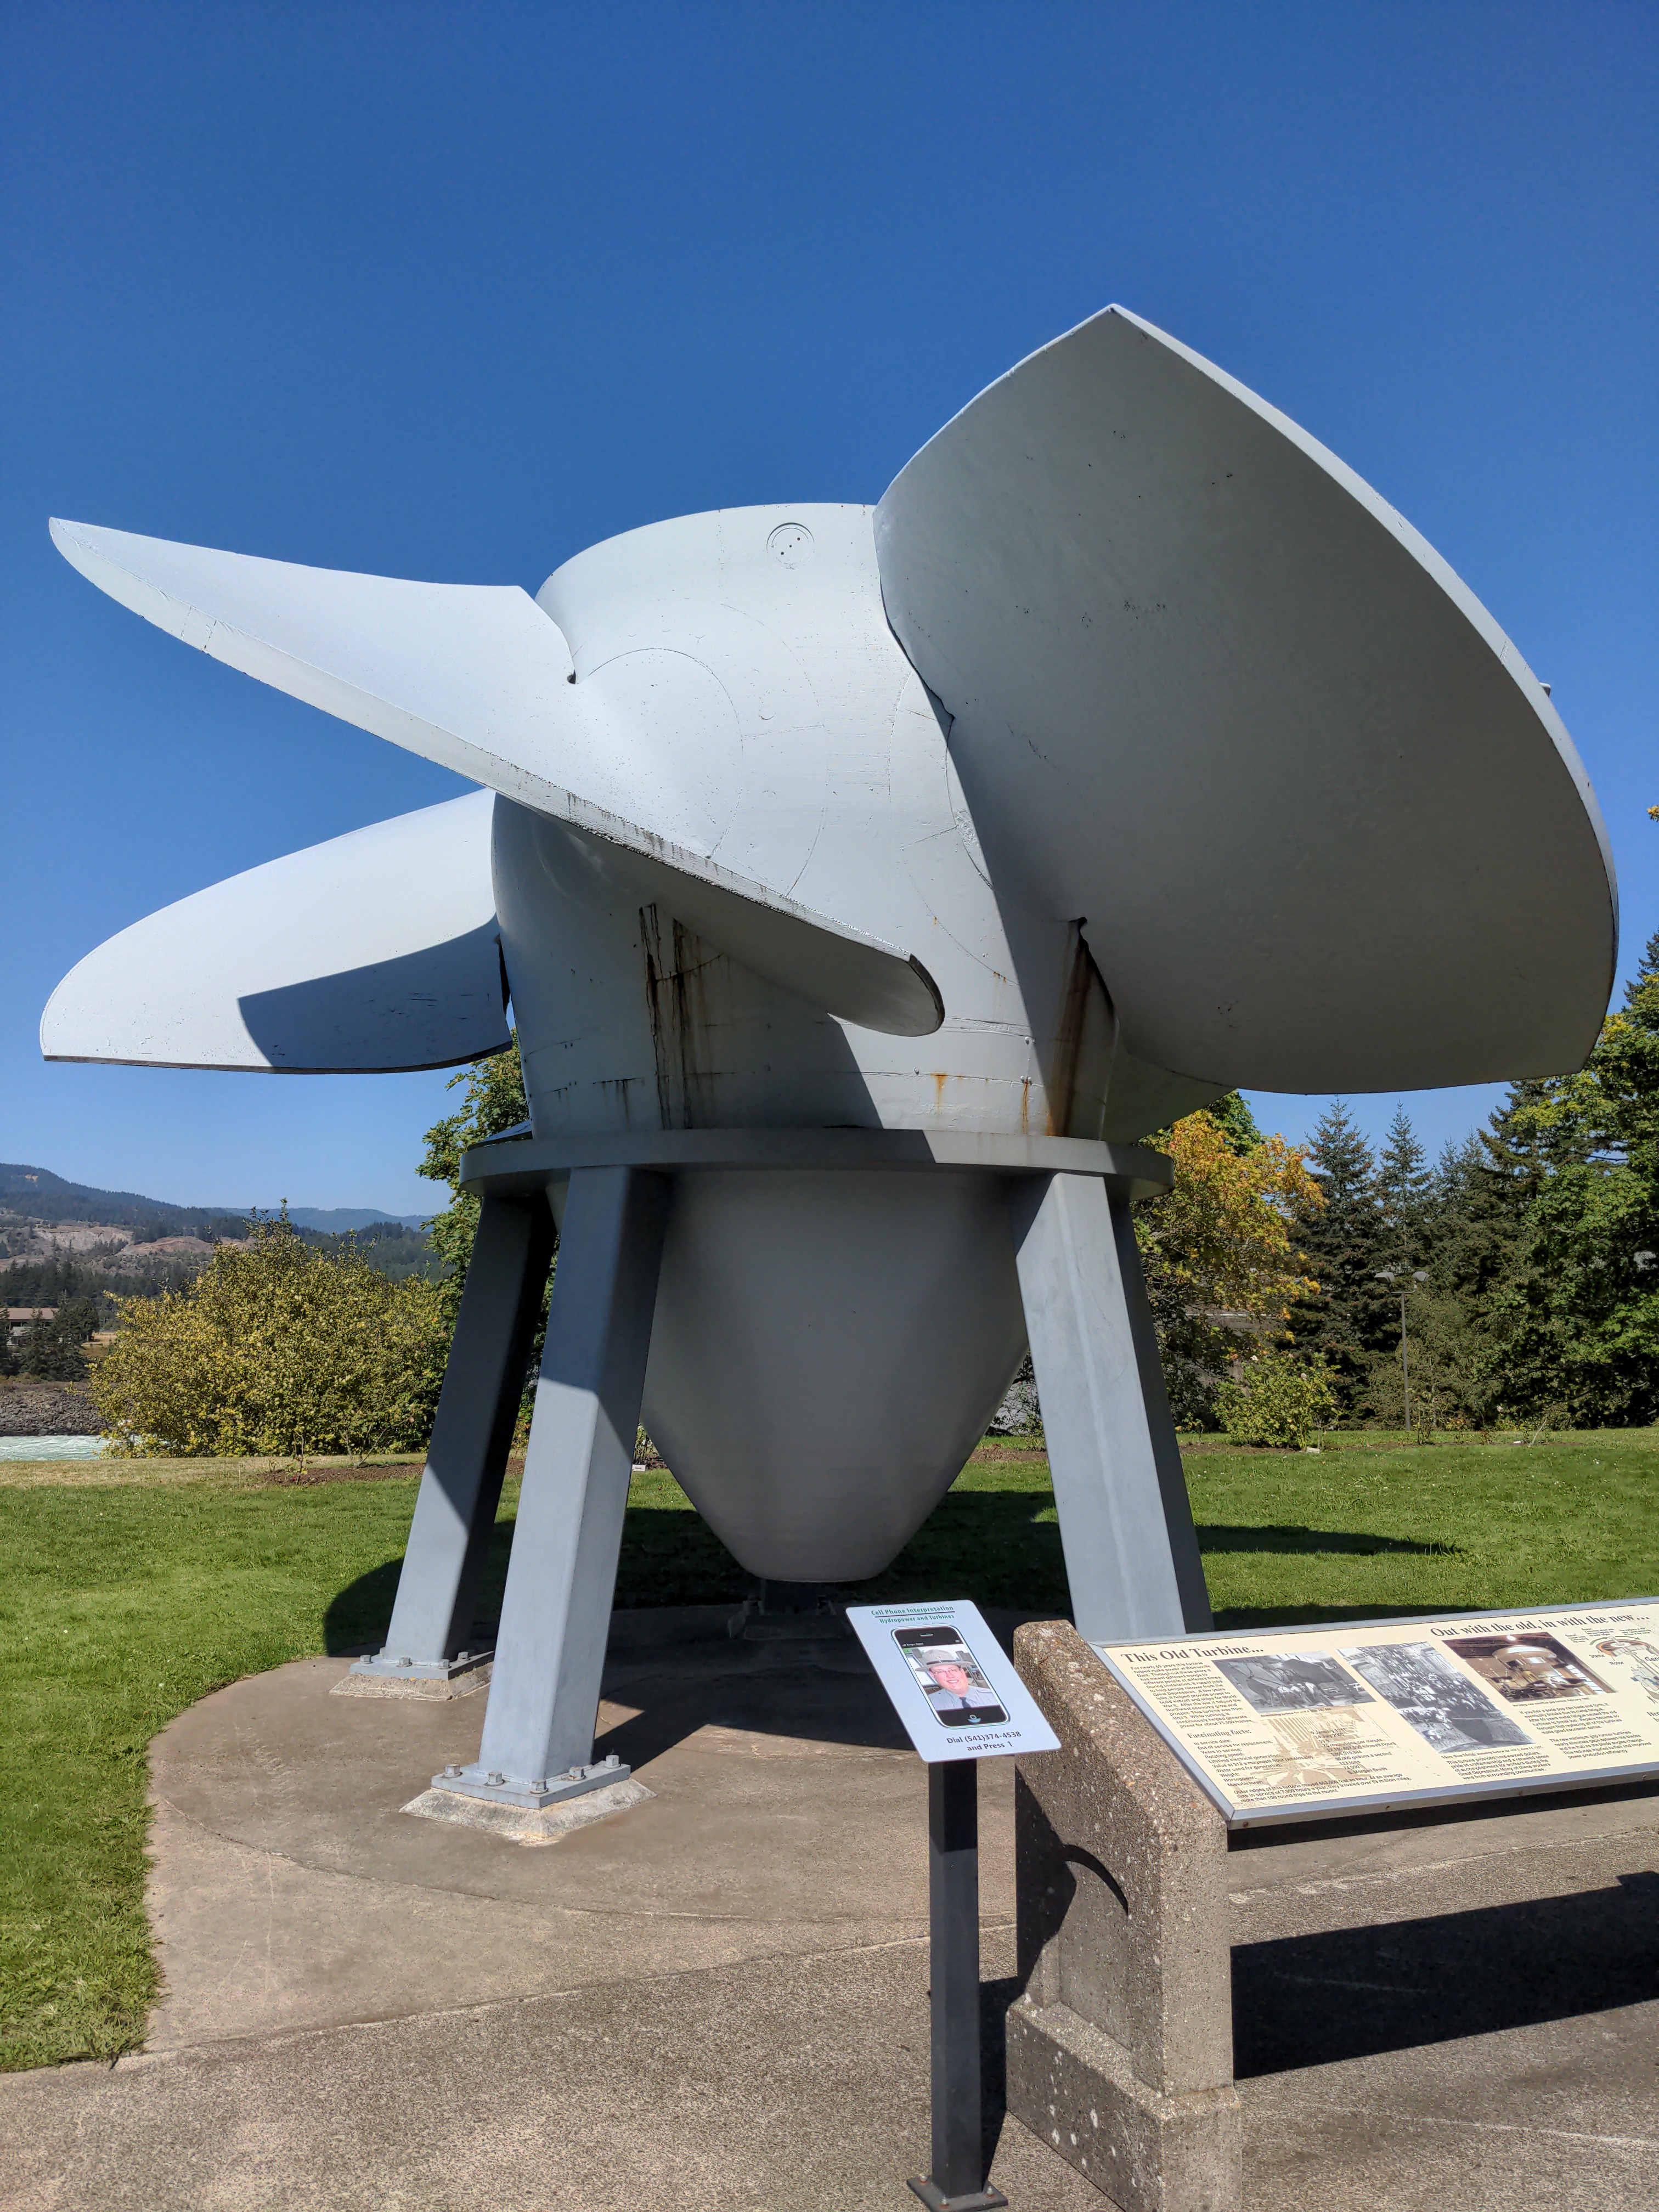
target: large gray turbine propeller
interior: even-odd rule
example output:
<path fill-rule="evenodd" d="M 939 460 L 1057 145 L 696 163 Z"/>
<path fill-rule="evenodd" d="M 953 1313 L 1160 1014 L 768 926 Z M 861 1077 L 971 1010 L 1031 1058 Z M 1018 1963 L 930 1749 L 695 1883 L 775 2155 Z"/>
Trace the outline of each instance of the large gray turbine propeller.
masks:
<path fill-rule="evenodd" d="M 1611 988 L 1616 933 L 1611 859 L 1587 779 L 1559 715 L 1511 643 L 1429 546 L 1333 455 L 1217 369 L 1115 307 L 1034 355 L 972 402 L 904 468 L 878 507 L 732 510 L 649 526 L 578 555 L 541 590 L 417 583 L 319 570 L 55 521 L 65 557 L 121 603 L 218 659 L 475 780 L 529 817 L 519 830 L 635 907 L 653 906 L 756 975 L 857 1030 L 910 1039 L 945 1028 L 912 1097 L 850 1118 L 1001 1127 L 1030 1126 L 1133 1136 L 1204 1091 L 1419 1087 L 1556 1072 L 1583 1061 Z M 459 800 L 251 872 L 134 927 L 84 960 L 55 994 L 42 1029 L 48 1057 L 313 1070 L 440 1065 L 503 1042 L 481 927 L 495 905 L 482 868 L 478 802 Z M 1116 1070 L 1075 1068 L 1072 925 L 1104 986 Z M 560 1118 L 586 1127 L 600 1091 L 632 1073 L 596 1063 Z M 885 1090 L 909 1055 L 857 1037 L 850 1056 Z M 509 933 L 507 975 L 526 996 Z"/>
<path fill-rule="evenodd" d="M 345 574 L 55 522 L 64 556 L 120 602 L 212 656 L 473 780 L 483 790 L 252 870 L 139 922 L 83 959 L 54 994 L 41 1027 L 49 1058 L 298 1072 L 437 1066 L 501 1049 L 511 995 L 532 1128 L 468 1156 L 482 1218 L 384 1662 L 448 1668 L 464 1640 L 557 1216 L 562 1243 L 479 1767 L 441 1785 L 531 1805 L 589 1785 L 587 1758 L 634 1435 L 641 1409 L 677 1477 L 742 1564 L 769 1581 L 842 1583 L 880 1571 L 954 1479 L 1030 1342 L 1079 1626 L 1095 1637 L 1164 1635 L 1209 1619 L 1127 1208 L 1168 1170 L 1132 1141 L 1236 1085 L 1290 1091 L 1405 1089 L 1553 1073 L 1583 1063 L 1613 979 L 1617 906 L 1606 838 L 1582 766 L 1542 684 L 1448 566 L 1352 471 L 1250 392 L 1135 316 L 1112 307 L 1032 356 L 972 401 L 900 473 L 878 504 L 743 508 L 663 521 L 588 549 L 526 592 Z"/>

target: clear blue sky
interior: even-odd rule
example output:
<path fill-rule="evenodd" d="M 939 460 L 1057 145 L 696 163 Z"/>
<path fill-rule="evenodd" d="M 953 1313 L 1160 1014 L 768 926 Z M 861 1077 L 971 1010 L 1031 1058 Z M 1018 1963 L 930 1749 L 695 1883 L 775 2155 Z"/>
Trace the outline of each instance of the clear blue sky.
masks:
<path fill-rule="evenodd" d="M 460 789 L 453 778 L 187 651 L 94 592 L 48 546 L 48 514 L 321 565 L 529 587 L 583 544 L 652 519 L 748 501 L 876 498 L 911 453 L 979 387 L 1034 347 L 1113 299 L 1147 316 L 1283 407 L 1373 482 L 1449 557 L 1553 688 L 1603 802 L 1622 878 L 1625 971 L 1659 921 L 1655 597 L 1659 337 L 1659 14 L 1650 4 L 992 5 L 914 0 L 751 6 L 40 5 L 10 0 L 0 34 L 0 1156 L 172 1200 L 422 1207 L 434 1195 L 412 1170 L 445 1078 L 284 1079 L 43 1066 L 35 1027 L 50 989 L 90 945 L 145 912 L 246 866 Z M 1497 1094 L 1452 1092 L 1407 1102 L 1431 1144 L 1464 1133 Z M 1266 1121 L 1301 1135 L 1321 1102 L 1258 1098 Z M 1379 1130 L 1395 1099 L 1355 1102 Z"/>

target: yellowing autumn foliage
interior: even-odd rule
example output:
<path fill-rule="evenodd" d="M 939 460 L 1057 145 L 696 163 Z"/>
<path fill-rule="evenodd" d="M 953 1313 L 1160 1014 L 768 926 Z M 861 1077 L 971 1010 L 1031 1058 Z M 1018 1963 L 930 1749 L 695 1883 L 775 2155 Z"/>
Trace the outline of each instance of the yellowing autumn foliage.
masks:
<path fill-rule="evenodd" d="M 307 1245 L 283 1218 L 257 1220 L 246 1246 L 222 1245 L 201 1275 L 181 1292 L 122 1301 L 120 1330 L 88 1385 L 110 1432 L 109 1449 L 121 1456 L 291 1456 L 418 1449 L 430 1431 L 449 1336 L 436 1286 L 416 1278 L 393 1283 L 353 1250 L 330 1251 Z"/>
<path fill-rule="evenodd" d="M 1181 1425 L 1207 1425 L 1215 1418 L 1214 1386 L 1240 1353 L 1260 1350 L 1264 1337 L 1282 1328 L 1291 1304 L 1318 1287 L 1300 1270 L 1292 1224 L 1292 1211 L 1318 1207 L 1322 1195 L 1301 1150 L 1276 1135 L 1243 1144 L 1208 1112 L 1200 1111 L 1180 1121 L 1158 1142 L 1175 1162 L 1175 1184 L 1169 1194 L 1136 1210 L 1136 1230 L 1175 1416 Z"/>

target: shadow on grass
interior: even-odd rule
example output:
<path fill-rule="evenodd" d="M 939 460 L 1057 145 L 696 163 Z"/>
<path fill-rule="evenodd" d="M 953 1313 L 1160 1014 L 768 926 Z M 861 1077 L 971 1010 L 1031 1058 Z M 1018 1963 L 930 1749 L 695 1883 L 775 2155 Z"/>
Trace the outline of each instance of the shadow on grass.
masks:
<path fill-rule="evenodd" d="M 1396 1538 L 1367 1532 L 1332 1531 L 1297 1525 L 1267 1525 L 1229 1526 L 1200 1523 L 1197 1530 L 1201 1551 L 1207 1554 L 1239 1553 L 1353 1555 L 1411 1554 L 1426 1556 L 1455 1556 L 1459 1547 L 1449 1543 Z"/>
<path fill-rule="evenodd" d="M 1218 1608 L 1213 1618 L 1216 1631 L 1235 1632 L 1258 1629 L 1365 1623 L 1375 1620 L 1411 1620 L 1424 1618 L 1435 1619 L 1470 1608 L 1437 1607 L 1424 1602 L 1398 1605 L 1378 1604 L 1322 1605 L 1305 1601 L 1285 1607 L 1237 1607 Z"/>
<path fill-rule="evenodd" d="M 859 1601 L 909 1601 L 953 1596 L 968 1596 L 981 1606 L 1062 1615 L 1070 1612 L 1070 1596 L 1052 1492 L 1046 1486 L 1029 1490 L 951 1491 L 890 1566 L 859 1589 Z"/>
<path fill-rule="evenodd" d="M 698 1515 L 688 1510 L 630 1507 L 625 1521 L 615 1602 L 623 1608 L 739 1601 L 757 1586 Z M 373 1568 L 341 1590 L 330 1603 L 324 1620 L 327 1650 L 337 1655 L 383 1648 L 402 1565 L 398 1557 Z M 495 1526 L 471 1633 L 481 1641 L 492 1639 L 498 1624 L 514 1522 L 504 1518 Z"/>
<path fill-rule="evenodd" d="M 910 1543 L 881 1575 L 844 1593 L 854 1601 L 918 1601 L 946 1595 L 971 1596 L 981 1606 L 1061 1617 L 1070 1613 L 1070 1595 L 1052 1492 L 1044 1487 L 948 1492 Z M 621 1609 L 739 1602 L 758 1586 L 698 1515 L 688 1509 L 634 1504 L 626 1516 L 615 1598 Z M 1369 1533 L 1285 1525 L 1203 1525 L 1198 1530 L 1201 1550 L 1209 1556 L 1443 1556 L 1455 1547 Z M 393 1558 L 368 1571 L 338 1593 L 327 1609 L 325 1634 L 331 1654 L 380 1649 L 383 1646 L 402 1561 Z M 1233 1608 L 1218 1616 L 1218 1626 L 1244 1628 L 1292 1622 L 1411 1616 L 1433 1608 L 1419 1604 L 1364 1608 L 1312 1606 Z M 503 1519 L 495 1527 L 472 1632 L 481 1641 L 492 1637 L 497 1625 L 514 1523 Z"/>
<path fill-rule="evenodd" d="M 401 1558 L 387 1560 L 358 1577 L 334 1595 L 325 1613 L 325 1647 L 330 1656 L 354 1656 L 365 1651 L 377 1651 L 383 1649 L 402 1564 Z"/>

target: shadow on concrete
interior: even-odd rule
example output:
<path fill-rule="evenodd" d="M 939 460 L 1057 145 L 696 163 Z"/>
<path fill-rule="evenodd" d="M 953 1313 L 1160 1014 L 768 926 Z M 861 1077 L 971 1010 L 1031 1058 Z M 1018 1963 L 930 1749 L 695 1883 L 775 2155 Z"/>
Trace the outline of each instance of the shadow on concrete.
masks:
<path fill-rule="evenodd" d="M 1659 1875 L 1647 1871 L 1624 1876 L 1606 1890 L 1409 1922 L 1240 1946 L 1232 1954 L 1235 2074 L 1240 2079 L 1521 2027 L 1651 2001 L 1659 1990 Z"/>
<path fill-rule="evenodd" d="M 947 1494 L 911 1542 L 880 1577 L 841 1593 L 849 1601 L 903 1601 L 968 1594 L 985 1609 L 1015 1608 L 1024 1617 L 1067 1615 L 1069 1594 L 1051 1492 L 1047 1490 Z M 626 1513 L 615 1601 L 619 1610 L 740 1602 L 760 1588 L 699 1516 L 690 1510 L 635 1505 Z M 393 1558 L 372 1569 L 337 1594 L 325 1616 L 328 1650 L 336 1656 L 383 1645 L 402 1560 Z M 514 1523 L 504 1518 L 495 1525 L 480 1593 L 474 1632 L 489 1641 L 499 1616 Z"/>
<path fill-rule="evenodd" d="M 605 1696 L 639 1711 L 595 1739 L 595 1757 L 615 1754 L 639 1768 L 707 1727 L 757 1739 L 787 1739 L 842 1747 L 902 1753 L 909 1747 L 891 1706 L 860 1649 L 850 1638 L 822 1644 L 753 1645 L 725 1638 L 723 1631 L 706 1646 L 707 1657 L 679 1649 L 660 1671 L 619 1650 L 614 1633 L 605 1684 Z"/>
<path fill-rule="evenodd" d="M 995 2154 L 1006 2117 L 1006 2015 L 1024 1986 L 1018 1976 L 983 1981 L 981 1994 L 981 2136 L 984 2168 L 988 2172 Z"/>

